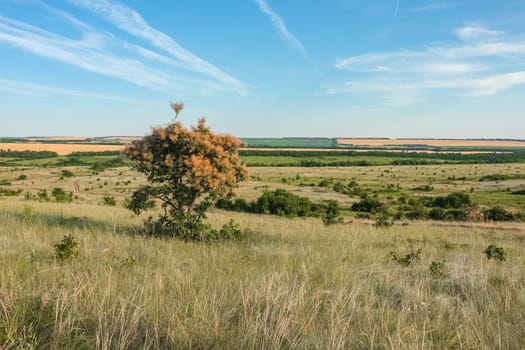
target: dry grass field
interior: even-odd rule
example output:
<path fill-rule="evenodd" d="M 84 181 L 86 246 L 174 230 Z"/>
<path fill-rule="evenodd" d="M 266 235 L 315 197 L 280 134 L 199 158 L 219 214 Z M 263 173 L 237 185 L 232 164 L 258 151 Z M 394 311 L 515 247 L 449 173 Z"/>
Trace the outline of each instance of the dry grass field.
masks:
<path fill-rule="evenodd" d="M 392 146 L 415 145 L 422 145 L 440 147 L 525 147 L 525 141 L 490 140 L 470 140 L 456 139 L 458 140 L 450 139 L 377 139 L 355 138 L 343 138 L 337 139 L 337 143 L 341 145 L 366 146 L 374 147 L 383 146 Z"/>
<path fill-rule="evenodd" d="M 23 190 L 18 196 L 0 197 L 0 348 L 13 349 L 421 349 L 521 349 L 525 335 L 525 282 L 525 223 L 487 223 L 414 221 L 381 228 L 346 216 L 344 224 L 325 226 L 319 218 L 287 218 L 212 210 L 208 218 L 213 226 L 219 227 L 233 218 L 243 230 L 243 236 L 235 241 L 199 243 L 138 235 L 146 215 L 139 218 L 123 207 L 124 200 L 145 180 L 141 175 L 125 167 L 94 171 L 87 166 L 69 167 L 0 167 L 0 181 L 10 182 L 2 188 Z M 481 176 L 493 174 L 525 174 L 525 164 L 453 165 L 315 168 L 250 168 L 252 179 L 237 190 L 239 196 L 253 200 L 265 189 L 284 188 L 317 201 L 336 199 L 346 207 L 358 199 L 316 185 L 322 180 L 354 181 L 369 191 L 385 192 L 391 182 L 399 185 L 401 193 L 414 193 L 413 188 L 429 182 L 434 186 L 433 195 L 474 188 L 470 195 L 477 201 L 495 201 L 515 210 L 525 208 L 522 196 L 512 196 L 508 190 L 525 188 L 524 180 L 478 181 Z M 35 194 L 45 188 L 49 194 L 57 186 L 74 193 L 73 203 L 58 203 L 24 199 L 25 192 Z M 70 233 L 79 244 L 79 257 L 63 261 L 55 258 L 53 245 Z M 507 261 L 488 260 L 483 252 L 491 243 L 503 247 L 507 255 Z M 104 205 L 104 196 L 114 196 L 117 206 Z M 409 263 L 394 259 L 392 254 L 402 257 L 413 256 Z M 73 176 L 65 178 L 63 170 L 71 172 Z"/>
<path fill-rule="evenodd" d="M 0 143 L 0 150 L 25 151 L 27 150 L 32 151 L 50 151 L 55 152 L 59 155 L 67 155 L 76 152 L 89 152 L 112 151 L 121 151 L 124 146 L 114 145 L 88 144 L 80 144 L 58 143 L 47 143 L 30 142 L 26 143 Z"/>
<path fill-rule="evenodd" d="M 124 209 L 85 204 L 72 205 L 43 203 L 26 204 L 0 201 L 0 262 L 2 277 L 0 281 L 0 341 L 9 348 L 150 349 L 279 349 L 519 349 L 523 343 L 525 315 L 524 229 L 454 227 L 436 227 L 425 222 L 382 229 L 360 224 L 325 226 L 315 219 L 290 219 L 218 212 L 211 213 L 211 222 L 218 226 L 233 217 L 247 233 L 242 240 L 216 244 L 186 243 L 178 240 L 140 237 L 131 233 L 140 222 Z M 69 233 L 80 243 L 80 255 L 71 261 L 61 262 L 53 259 L 53 245 Z M 505 247 L 509 261 L 502 263 L 486 259 L 482 252 L 491 242 Z M 392 261 L 390 253 L 409 254 L 421 249 L 420 259 L 407 267 Z M 442 265 L 435 273 L 430 267 L 433 261 Z"/>

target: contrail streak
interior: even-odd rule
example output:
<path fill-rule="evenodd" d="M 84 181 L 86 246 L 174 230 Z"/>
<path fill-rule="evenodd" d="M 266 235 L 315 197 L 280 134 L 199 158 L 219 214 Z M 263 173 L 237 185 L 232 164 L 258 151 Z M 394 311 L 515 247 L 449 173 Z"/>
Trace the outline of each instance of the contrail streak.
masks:
<path fill-rule="evenodd" d="M 400 0 L 397 0 L 397 3 L 395 9 L 393 20 L 395 23 L 397 16 L 400 3 Z"/>

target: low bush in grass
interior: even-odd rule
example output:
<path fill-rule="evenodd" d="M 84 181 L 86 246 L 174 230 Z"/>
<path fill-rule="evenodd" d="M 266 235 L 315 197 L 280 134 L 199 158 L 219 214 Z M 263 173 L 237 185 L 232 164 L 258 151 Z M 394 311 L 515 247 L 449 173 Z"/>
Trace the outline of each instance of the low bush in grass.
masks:
<path fill-rule="evenodd" d="M 429 206 L 433 207 L 446 208 L 444 209 L 452 208 L 457 209 L 462 208 L 466 208 L 472 205 L 472 202 L 468 194 L 463 192 L 454 192 L 444 197 L 437 197 L 433 198 Z"/>
<path fill-rule="evenodd" d="M 23 191 L 24 190 L 18 189 L 12 189 L 0 188 L 0 196 L 12 197 L 20 195 Z"/>
<path fill-rule="evenodd" d="M 502 262 L 506 260 L 506 252 L 503 247 L 498 246 L 495 244 L 490 244 L 483 252 L 489 260 L 492 259 Z"/>
<path fill-rule="evenodd" d="M 58 203 L 69 203 L 73 201 L 73 193 L 64 191 L 62 188 L 57 187 L 52 189 L 52 195 Z"/>
<path fill-rule="evenodd" d="M 75 176 L 74 173 L 69 170 L 65 169 L 66 170 L 62 170 L 61 175 L 63 177 L 70 178 L 68 177 L 73 177 Z"/>
<path fill-rule="evenodd" d="M 297 195 L 283 189 L 277 189 L 273 191 L 265 190 L 261 196 L 254 201 L 248 202 L 243 199 L 229 197 L 218 201 L 216 207 L 227 210 L 235 211 L 248 212 L 260 214 L 268 214 L 289 217 L 319 217 L 327 212 L 327 206 L 314 203 L 308 198 Z M 333 202 L 330 209 L 333 211 Z M 327 215 L 334 215 L 332 213 Z"/>
<path fill-rule="evenodd" d="M 498 206 L 483 210 L 483 216 L 485 221 L 512 221 L 516 219 L 515 215 L 511 212 L 510 212 L 499 206 Z"/>
<path fill-rule="evenodd" d="M 328 226 L 333 224 L 342 223 L 343 219 L 340 217 L 339 204 L 337 201 L 333 200 L 329 200 L 327 203 L 326 209 L 324 213 L 322 214 L 321 218 L 324 224 Z"/>
<path fill-rule="evenodd" d="M 359 212 L 364 212 L 371 213 L 376 212 L 382 208 L 384 207 L 384 203 L 381 203 L 378 198 L 367 195 L 364 195 L 359 202 L 353 203 L 351 207 L 351 210 Z"/>

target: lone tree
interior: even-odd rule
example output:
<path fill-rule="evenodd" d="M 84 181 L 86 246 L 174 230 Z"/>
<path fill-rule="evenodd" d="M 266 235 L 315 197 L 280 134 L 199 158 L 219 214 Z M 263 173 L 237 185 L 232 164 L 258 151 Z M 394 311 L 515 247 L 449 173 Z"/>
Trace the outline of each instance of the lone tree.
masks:
<path fill-rule="evenodd" d="M 149 183 L 134 192 L 127 207 L 137 215 L 159 202 L 163 210 L 156 221 L 151 216 L 146 224 L 152 234 L 176 236 L 185 239 L 200 240 L 225 235 L 229 236 L 235 227 L 231 222 L 219 231 L 213 230 L 204 220 L 206 210 L 219 199 L 228 196 L 240 181 L 246 180 L 248 176 L 247 170 L 238 157 L 238 150 L 241 145 L 241 141 L 231 135 L 215 135 L 207 125 L 204 118 L 199 119 L 197 127 L 185 128 L 177 118 L 184 106 L 182 103 L 172 103 L 171 107 L 175 112 L 175 120 L 164 127 L 153 128 L 152 134 L 134 142 L 124 150 L 125 156 L 135 162 L 134 168 L 145 174 Z"/>

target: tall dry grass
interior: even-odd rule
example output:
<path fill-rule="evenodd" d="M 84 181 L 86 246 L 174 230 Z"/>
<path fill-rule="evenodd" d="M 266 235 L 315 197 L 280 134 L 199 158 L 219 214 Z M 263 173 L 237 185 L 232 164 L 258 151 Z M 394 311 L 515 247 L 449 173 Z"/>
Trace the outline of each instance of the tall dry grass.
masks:
<path fill-rule="evenodd" d="M 0 201 L 0 348 L 73 349 L 297 349 L 522 349 L 525 336 L 525 279 L 524 228 L 517 226 L 511 229 L 463 227 L 437 227 L 424 223 L 382 228 L 358 224 L 326 226 L 316 219 L 289 219 L 218 212 L 211 213 L 211 222 L 219 226 L 233 216 L 247 233 L 242 240 L 219 243 L 190 243 L 172 239 L 150 238 L 132 234 L 140 222 L 123 209 L 97 206 L 30 203 L 31 209 L 18 201 Z M 53 259 L 53 244 L 70 233 L 80 242 L 79 258 L 63 262 Z M 502 263 L 487 260 L 481 251 L 492 242 L 506 248 L 508 260 Z M 421 248 L 421 260 L 406 268 L 391 259 L 391 250 L 403 255 Z M 443 261 L 445 276 L 433 276 L 428 268 L 431 261 Z"/>

